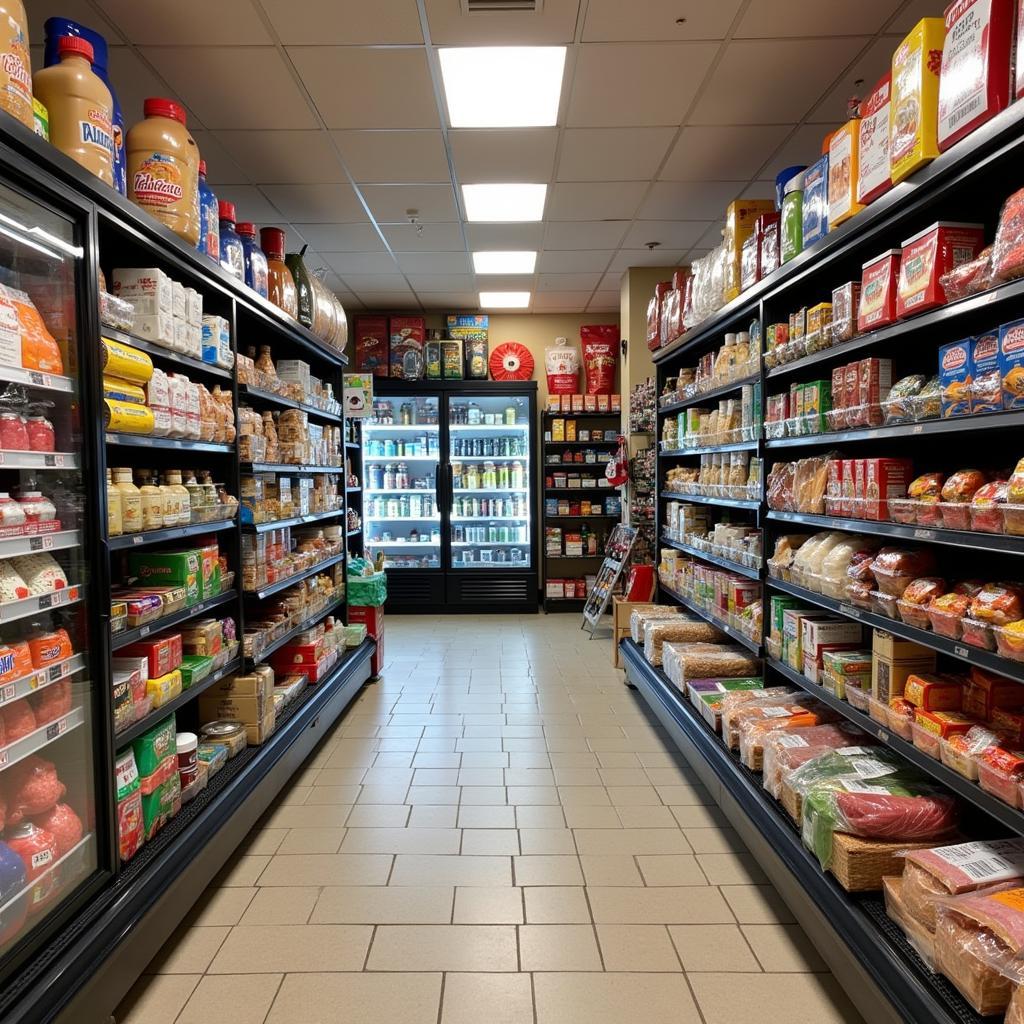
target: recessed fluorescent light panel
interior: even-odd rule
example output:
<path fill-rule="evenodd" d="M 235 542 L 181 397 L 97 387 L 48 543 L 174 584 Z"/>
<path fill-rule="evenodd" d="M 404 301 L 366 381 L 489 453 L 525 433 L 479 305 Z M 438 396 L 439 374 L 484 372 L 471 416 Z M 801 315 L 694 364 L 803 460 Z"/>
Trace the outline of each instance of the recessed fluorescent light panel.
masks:
<path fill-rule="evenodd" d="M 481 292 L 479 296 L 481 308 L 528 308 L 531 296 L 531 292 L 525 291 L 523 292 Z"/>
<path fill-rule="evenodd" d="M 565 47 L 463 47 L 439 49 L 439 55 L 451 128 L 530 127 L 555 126 L 557 120 L 566 51 Z"/>
<path fill-rule="evenodd" d="M 546 184 L 474 184 L 461 186 L 468 222 L 534 222 L 542 219 L 546 196 Z"/>
<path fill-rule="evenodd" d="M 474 272 L 478 274 L 532 274 L 535 269 L 537 251 L 479 251 L 473 253 Z"/>

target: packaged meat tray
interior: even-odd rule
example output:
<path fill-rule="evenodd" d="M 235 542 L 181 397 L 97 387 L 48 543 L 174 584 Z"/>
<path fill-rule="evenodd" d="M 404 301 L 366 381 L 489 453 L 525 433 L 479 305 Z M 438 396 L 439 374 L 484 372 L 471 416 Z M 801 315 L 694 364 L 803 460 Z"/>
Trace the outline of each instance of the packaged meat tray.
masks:
<path fill-rule="evenodd" d="M 1024 661 L 1024 619 L 1001 626 L 996 625 L 992 627 L 998 653 L 1003 657 L 1018 662 Z"/>
<path fill-rule="evenodd" d="M 991 746 L 982 751 L 976 758 L 979 785 L 986 791 L 998 797 L 1010 806 L 1021 807 L 1020 785 L 1024 777 L 1024 752 L 999 746 Z"/>
<path fill-rule="evenodd" d="M 907 911 L 903 894 L 905 886 L 903 877 L 896 875 L 883 878 L 883 893 L 887 915 L 903 930 L 904 934 L 928 968 L 934 972 L 934 935 L 918 923 Z"/>
<path fill-rule="evenodd" d="M 855 747 L 868 747 L 876 742 L 867 734 L 851 723 L 837 722 L 769 734 L 764 743 L 762 760 L 763 786 L 776 800 L 780 796 L 783 777 L 802 765 L 832 750 Z"/>
<path fill-rule="evenodd" d="M 1000 734 L 983 725 L 975 725 L 963 733 L 954 734 L 946 738 L 939 738 L 940 761 L 960 774 L 973 781 L 978 780 L 978 758 L 984 751 L 1000 742 Z"/>
<path fill-rule="evenodd" d="M 797 731 L 838 719 L 838 715 L 825 706 L 812 702 L 804 704 L 792 704 L 787 710 L 792 712 L 787 716 L 779 716 L 777 708 L 765 709 L 762 717 L 751 717 L 745 720 L 740 713 L 740 727 L 739 748 L 741 760 L 750 769 L 757 771 L 762 769 L 763 750 L 767 737 L 779 730 L 788 731 Z"/>
<path fill-rule="evenodd" d="M 743 690 L 729 693 L 721 701 L 721 729 L 722 735 L 730 749 L 738 749 L 739 741 L 739 733 L 736 717 L 740 710 L 753 703 L 762 706 L 768 706 L 793 700 L 796 695 L 792 688 L 782 686 L 753 690 Z"/>

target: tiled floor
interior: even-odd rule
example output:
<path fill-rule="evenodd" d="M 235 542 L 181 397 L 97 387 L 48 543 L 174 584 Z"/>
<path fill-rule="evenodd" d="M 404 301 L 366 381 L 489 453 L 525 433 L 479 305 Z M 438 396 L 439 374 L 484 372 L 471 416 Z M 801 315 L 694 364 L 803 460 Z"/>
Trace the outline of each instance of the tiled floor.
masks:
<path fill-rule="evenodd" d="M 122 1007 L 117 1024 L 201 1024 L 218 1018 L 248 1024 L 611 1024 L 639 1019 L 648 1024 L 742 1024 L 776 1017 L 790 1024 L 859 1024 L 859 1017 L 694 775 L 650 721 L 609 660 L 609 641 L 588 641 L 575 616 L 388 618 L 388 662 L 382 681 L 368 687 L 207 894 Z"/>

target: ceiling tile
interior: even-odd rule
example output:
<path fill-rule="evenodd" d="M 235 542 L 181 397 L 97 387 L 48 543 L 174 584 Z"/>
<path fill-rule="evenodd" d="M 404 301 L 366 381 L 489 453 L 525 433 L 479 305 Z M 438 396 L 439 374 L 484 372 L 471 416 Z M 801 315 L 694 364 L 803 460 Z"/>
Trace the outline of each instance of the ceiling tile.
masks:
<path fill-rule="evenodd" d="M 356 292 L 366 309 L 372 311 L 382 311 L 386 312 L 392 309 L 422 309 L 421 301 L 410 291 L 386 291 L 377 290 L 375 291 L 362 291 Z"/>
<path fill-rule="evenodd" d="M 61 16 L 91 27 L 105 37 L 109 45 L 124 42 L 123 34 L 110 22 L 105 19 L 88 0 L 62 0 L 60 7 Z M 28 19 L 28 35 L 32 45 L 44 43 L 44 22 L 55 13 L 51 5 L 42 3 L 29 3 L 24 5 Z M 33 66 L 38 69 L 43 63 L 33 61 Z"/>
<path fill-rule="evenodd" d="M 208 129 L 289 129 L 317 127 L 314 116 L 281 55 L 274 47 L 185 46 L 179 47 L 144 47 L 140 51 Z"/>
<path fill-rule="evenodd" d="M 466 232 L 470 248 L 475 251 L 539 250 L 544 237 L 545 227 L 543 223 L 466 224 Z"/>
<path fill-rule="evenodd" d="M 441 223 L 439 224 L 422 224 L 414 226 L 409 224 L 386 225 L 382 229 L 389 245 L 394 251 L 409 252 L 465 252 L 465 244 L 460 226 L 456 223 Z"/>
<path fill-rule="evenodd" d="M 868 41 L 867 37 L 844 37 L 815 40 L 811 51 L 807 42 L 791 40 L 743 40 L 730 42 L 711 76 L 690 118 L 690 124 L 738 125 L 795 122 L 800 120 L 818 101 L 829 86 L 855 58 Z M 770 75 L 771 88 L 752 88 L 752 68 Z"/>
<path fill-rule="evenodd" d="M 548 223 L 544 229 L 544 250 L 580 250 L 617 248 L 630 223 L 627 219 L 616 221 L 604 221 Z"/>
<path fill-rule="evenodd" d="M 741 0 L 720 0 L 683 4 L 676 0 L 646 0 L 641 4 L 624 3 L 620 0 L 590 0 L 582 35 L 583 42 L 616 41 L 711 40 L 724 38 L 741 4 Z M 685 24 L 677 25 L 675 20 L 680 17 L 681 9 L 685 12 Z"/>
<path fill-rule="evenodd" d="M 456 222 L 459 218 L 452 187 L 449 183 L 444 185 L 363 185 L 360 189 L 378 224 L 397 224 L 408 223 L 411 215 L 406 212 L 411 209 L 418 211 L 416 215 L 420 223 Z"/>
<path fill-rule="evenodd" d="M 860 0 L 856 3 L 811 3 L 804 0 L 751 0 L 735 32 L 735 38 L 757 38 L 862 35 L 877 32 L 901 5 L 902 0 Z M 943 6 L 932 4 L 932 10 Z"/>
<path fill-rule="evenodd" d="M 642 181 L 651 179 L 660 164 L 676 130 L 669 127 L 648 128 L 567 129 L 563 135 L 558 171 L 558 180 L 566 182 L 579 181 Z"/>
<path fill-rule="evenodd" d="M 603 292 L 607 292 L 619 288 L 623 272 L 621 271 L 610 271 L 603 275 L 598 287 L 598 293 Z"/>
<path fill-rule="evenodd" d="M 633 217 L 648 186 L 647 182 L 584 182 L 555 184 L 549 191 L 546 212 L 547 219 L 551 221 L 617 219 L 629 219 Z"/>
<path fill-rule="evenodd" d="M 318 250 L 324 253 L 384 251 L 384 244 L 371 223 L 355 223 L 326 224 L 314 223 L 295 223 L 295 229 Z"/>
<path fill-rule="evenodd" d="M 582 312 L 593 293 L 589 290 L 584 291 L 550 292 L 538 292 L 533 296 L 532 307 L 536 310 L 575 312 Z"/>
<path fill-rule="evenodd" d="M 563 273 L 600 272 L 605 270 L 614 254 L 614 250 L 574 251 L 559 251 L 552 250 L 539 253 L 537 270 L 544 273 Z"/>
<path fill-rule="evenodd" d="M 681 183 L 669 182 L 659 182 L 652 185 L 649 193 L 640 210 L 640 217 L 652 220 L 706 220 L 709 211 L 724 213 L 726 206 L 741 190 L 741 184 L 730 182 L 710 181 Z"/>
<path fill-rule="evenodd" d="M 595 44 L 581 46 L 566 125 L 597 127 L 676 125 L 681 123 L 717 49 L 714 43 L 617 44 Z M 744 86 L 749 85 L 749 76 L 744 75 Z"/>
<path fill-rule="evenodd" d="M 287 51 L 328 127 L 334 129 L 410 129 L 439 127 L 438 113 L 424 49 L 309 46 L 305 47 L 290 47 Z"/>
<path fill-rule="evenodd" d="M 394 258 L 388 252 L 362 252 L 360 253 L 327 253 L 323 254 L 327 263 L 338 275 L 345 276 L 349 274 L 366 275 L 379 274 L 396 275 L 397 269 Z"/>
<path fill-rule="evenodd" d="M 300 131 L 290 130 L 273 131 L 221 131 L 216 133 L 216 139 L 233 158 L 250 180 L 257 184 L 310 184 L 347 182 L 346 176 L 328 135 L 321 129 Z"/>
<path fill-rule="evenodd" d="M 461 291 L 472 292 L 474 285 L 473 277 L 468 274 L 417 274 L 409 276 L 409 282 L 413 289 L 419 293 L 439 293 Z"/>
<path fill-rule="evenodd" d="M 724 221 L 714 223 L 710 226 L 695 248 L 710 250 L 722 242 L 722 232 L 724 228 Z M 692 254 L 692 249 L 691 252 L 688 256 Z"/>
<path fill-rule="evenodd" d="M 356 182 L 393 183 L 413 180 L 421 182 L 450 182 L 450 174 L 441 131 L 417 131 L 337 131 L 331 133 L 336 141 L 346 165 Z"/>
<path fill-rule="evenodd" d="M 827 131 L 826 125 L 803 124 L 778 149 L 769 154 L 764 168 L 758 177 L 774 181 L 774 174 L 786 167 L 799 164 L 808 165 L 816 160 L 820 156 L 823 141 Z"/>
<path fill-rule="evenodd" d="M 461 183 L 530 182 L 546 182 L 552 177 L 558 136 L 558 128 L 543 129 L 524 129 L 490 130 L 462 129 L 450 131 L 448 136 L 457 177 Z"/>
<path fill-rule="evenodd" d="M 909 32 L 922 17 L 935 16 L 941 13 L 942 3 L 937 4 L 931 0 L 909 0 L 907 6 L 893 19 L 892 23 L 886 26 L 886 30 L 903 36 Z"/>
<path fill-rule="evenodd" d="M 261 0 L 261 4 L 281 41 L 286 45 L 422 44 L 423 40 L 419 20 L 416 0 L 376 0 L 371 4 L 363 0 L 302 0 L 301 4 L 290 0 Z"/>
<path fill-rule="evenodd" d="M 625 248 L 636 249 L 646 246 L 648 242 L 660 242 L 659 249 L 677 249 L 686 250 L 696 243 L 706 230 L 710 222 L 706 220 L 695 221 L 689 220 L 683 221 L 653 220 L 651 221 L 638 221 L 633 224 L 622 243 Z"/>
<path fill-rule="evenodd" d="M 475 275 L 476 288 L 481 291 L 531 291 L 535 275 Z"/>
<path fill-rule="evenodd" d="M 407 282 L 400 273 L 389 273 L 366 274 L 350 273 L 341 275 L 349 289 L 359 296 L 368 291 L 373 292 L 387 291 L 400 292 L 408 290 Z"/>
<path fill-rule="evenodd" d="M 848 102 L 853 97 L 863 98 L 890 68 L 892 55 L 902 37 L 893 35 L 878 38 L 844 75 L 842 81 L 830 91 L 808 116 L 808 122 L 821 123 L 834 127 L 847 121 Z"/>
<path fill-rule="evenodd" d="M 280 209 L 288 219 L 298 222 L 315 222 L 344 224 L 364 219 L 366 215 L 353 188 L 346 184 L 310 184 L 306 185 L 265 185 L 263 190 L 271 201 Z"/>
<path fill-rule="evenodd" d="M 217 188 L 218 199 L 234 203 L 236 207 L 236 215 L 239 220 L 256 222 L 262 224 L 273 224 L 290 219 L 261 191 L 254 186 L 240 185 L 222 185 Z"/>
<path fill-rule="evenodd" d="M 587 311 L 597 311 L 618 312 L 621 307 L 621 295 L 618 289 L 596 292 L 587 307 Z"/>
<path fill-rule="evenodd" d="M 597 287 L 602 277 L 602 273 L 586 273 L 566 274 L 557 273 L 539 275 L 537 285 L 538 291 L 549 292 L 564 292 L 576 290 L 592 290 Z"/>
<path fill-rule="evenodd" d="M 662 181 L 748 181 L 763 165 L 766 155 L 779 145 L 794 125 L 747 125 L 741 129 L 719 126 L 685 127 L 680 137 L 659 177 Z"/>
<path fill-rule="evenodd" d="M 425 309 L 447 312 L 462 312 L 475 311 L 479 309 L 479 295 L 475 290 L 438 293 L 423 293 L 422 298 Z"/>
<path fill-rule="evenodd" d="M 230 45 L 239 46 L 269 44 L 272 40 L 260 19 L 254 15 L 250 0 L 217 0 L 216 4 L 205 0 L 175 0 L 174 6 L 156 10 L 152 5 L 131 0 L 97 0 L 98 5 L 129 41 L 138 45 Z M 60 10 L 62 16 L 73 17 L 62 4 Z M 95 23 L 93 14 L 85 17 L 85 24 Z"/>
<path fill-rule="evenodd" d="M 125 46 L 111 46 L 109 50 L 109 76 L 115 87 L 126 123 L 130 126 L 143 118 L 143 103 L 147 97 L 173 94 L 174 90 L 140 58 L 137 52 Z"/>
<path fill-rule="evenodd" d="M 201 159 L 207 163 L 207 182 L 214 187 L 224 184 L 252 184 L 252 179 L 211 131 L 192 129 L 190 133 L 199 148 Z"/>
<path fill-rule="evenodd" d="M 396 258 L 400 269 L 408 275 L 446 274 L 459 275 L 470 275 L 470 257 L 464 252 L 396 252 Z"/>
<path fill-rule="evenodd" d="M 504 45 L 570 43 L 574 36 L 580 0 L 545 0 L 541 11 L 533 13 L 491 13 L 464 15 L 458 0 L 424 0 L 431 40 L 436 45 L 494 45 L 497 39 Z"/>
<path fill-rule="evenodd" d="M 609 268 L 609 274 L 617 275 L 632 267 L 651 267 L 673 265 L 679 261 L 685 255 L 685 251 L 659 248 L 653 251 L 646 249 L 631 249 L 623 248 L 616 254 Z"/>

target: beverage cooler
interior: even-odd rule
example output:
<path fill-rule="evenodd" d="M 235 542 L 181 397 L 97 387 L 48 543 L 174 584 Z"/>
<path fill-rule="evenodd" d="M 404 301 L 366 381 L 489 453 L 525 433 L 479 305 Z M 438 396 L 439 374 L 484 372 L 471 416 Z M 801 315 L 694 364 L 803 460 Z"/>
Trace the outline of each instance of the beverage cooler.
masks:
<path fill-rule="evenodd" d="M 509 383 L 436 381 L 412 382 L 377 377 L 374 383 L 374 416 L 363 427 L 364 495 L 364 547 L 370 557 L 382 552 L 388 575 L 388 609 L 399 612 L 461 611 L 534 611 L 538 601 L 537 498 L 536 494 L 537 438 L 536 382 Z"/>

